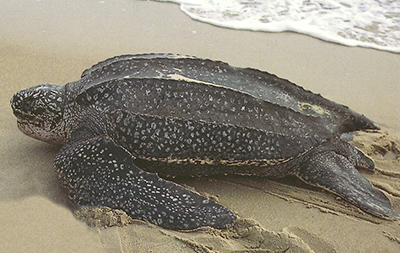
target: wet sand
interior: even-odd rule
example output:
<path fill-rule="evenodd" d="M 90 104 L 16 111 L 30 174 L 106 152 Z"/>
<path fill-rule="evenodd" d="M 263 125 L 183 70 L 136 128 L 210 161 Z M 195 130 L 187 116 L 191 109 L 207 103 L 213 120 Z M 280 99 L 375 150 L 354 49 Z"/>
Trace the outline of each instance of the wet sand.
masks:
<path fill-rule="evenodd" d="M 2 162 L 0 173 L 0 252 L 46 252 L 50 251 L 67 252 L 182 252 L 243 251 L 262 248 L 266 250 L 296 252 L 400 252 L 400 222 L 380 220 L 325 192 L 308 187 L 294 179 L 271 181 L 266 179 L 242 177 L 227 177 L 191 180 L 183 182 L 201 192 L 217 196 L 220 202 L 244 218 L 232 230 L 222 231 L 207 228 L 188 233 L 175 232 L 137 221 L 122 227 L 90 227 L 76 218 L 64 192 L 58 184 L 52 163 L 59 148 L 28 138 L 18 130 L 9 103 L 12 94 L 20 89 L 43 83 L 63 84 L 79 79 L 81 72 L 99 61 L 115 55 L 151 52 L 167 52 L 185 54 L 229 62 L 232 66 L 253 67 L 273 73 L 335 101 L 344 104 L 378 122 L 383 129 L 377 132 L 357 134 L 354 143 L 376 160 L 378 172 L 372 174 L 362 173 L 388 195 L 396 211 L 400 213 L 400 71 L 400 55 L 369 49 L 343 47 L 294 33 L 261 33 L 224 29 L 193 21 L 182 13 L 177 5 L 142 1 L 56 1 L 10 1 L 2 3 L 4 14 L 0 18 L 0 115 L 0 158 Z M 102 210 L 109 221 L 118 221 L 111 210 Z"/>

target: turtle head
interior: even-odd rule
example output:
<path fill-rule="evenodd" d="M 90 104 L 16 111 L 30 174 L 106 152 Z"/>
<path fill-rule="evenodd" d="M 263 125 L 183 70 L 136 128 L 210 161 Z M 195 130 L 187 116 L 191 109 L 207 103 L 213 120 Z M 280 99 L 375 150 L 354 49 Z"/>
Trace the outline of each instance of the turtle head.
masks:
<path fill-rule="evenodd" d="M 64 142 L 64 135 L 62 130 L 64 98 L 64 87 L 50 84 L 41 85 L 19 91 L 12 98 L 10 102 L 15 116 L 17 117 L 18 127 L 22 132 L 29 136 L 45 142 L 56 144 Z"/>

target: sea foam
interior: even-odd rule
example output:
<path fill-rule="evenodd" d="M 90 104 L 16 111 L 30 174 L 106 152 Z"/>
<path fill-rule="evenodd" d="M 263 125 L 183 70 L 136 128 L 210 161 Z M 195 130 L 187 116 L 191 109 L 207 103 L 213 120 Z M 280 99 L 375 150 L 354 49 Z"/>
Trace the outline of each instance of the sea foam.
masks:
<path fill-rule="evenodd" d="M 291 31 L 306 34 L 324 40 L 350 46 L 359 46 L 400 53 L 400 2 L 396 0 L 354 0 L 350 1 L 318 0 L 175 0 L 171 1 L 161 0 L 156 1 L 172 2 L 180 4 L 181 10 L 193 19 L 219 26 L 235 29 L 242 29 L 258 31 L 274 32 Z"/>

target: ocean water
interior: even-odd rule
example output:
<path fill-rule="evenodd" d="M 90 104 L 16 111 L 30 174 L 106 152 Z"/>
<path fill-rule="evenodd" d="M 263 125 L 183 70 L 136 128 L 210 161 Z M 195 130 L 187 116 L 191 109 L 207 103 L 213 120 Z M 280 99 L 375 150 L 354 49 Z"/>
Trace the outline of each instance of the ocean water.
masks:
<path fill-rule="evenodd" d="M 154 0 L 156 1 L 179 3 L 181 10 L 193 19 L 200 21 L 227 28 L 271 32 L 291 31 L 306 34 L 326 41 L 333 42 L 349 46 L 359 46 L 400 53 L 400 0 L 352 0 L 348 1 L 342 0 L 175 0 L 171 1 L 163 0 Z"/>

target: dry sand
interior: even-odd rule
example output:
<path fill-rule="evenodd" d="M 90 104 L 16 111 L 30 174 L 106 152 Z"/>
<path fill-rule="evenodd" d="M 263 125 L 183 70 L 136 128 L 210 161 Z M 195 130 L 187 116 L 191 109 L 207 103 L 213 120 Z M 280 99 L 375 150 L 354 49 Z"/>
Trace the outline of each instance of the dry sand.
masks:
<path fill-rule="evenodd" d="M 107 228 L 90 227 L 77 219 L 57 181 L 52 162 L 59 149 L 24 136 L 17 128 L 9 103 L 12 94 L 20 89 L 42 83 L 64 83 L 78 79 L 82 71 L 97 62 L 111 56 L 128 53 L 167 52 L 186 54 L 228 62 L 232 65 L 253 67 L 274 73 L 337 102 L 345 104 L 377 121 L 383 129 L 378 132 L 357 134 L 355 144 L 374 158 L 378 167 L 378 173 L 366 175 L 374 184 L 388 194 L 397 212 L 400 212 L 400 86 L 400 55 L 368 49 L 343 47 L 293 33 L 270 34 L 224 29 L 193 21 L 180 12 L 177 5 L 130 0 L 106 1 L 51 1 L 22 0 L 18 1 L 1 1 L 2 11 L 0 18 L 0 112 L 1 116 L 0 161 L 0 252 L 172 252 L 253 251 L 321 252 L 400 252 L 400 222 L 381 220 L 364 213 L 330 194 L 308 187 L 293 179 L 274 181 L 257 178 L 229 177 L 193 180 L 184 183 L 199 191 L 219 197 L 219 201 L 244 218 L 228 231 L 206 229 L 185 233 L 171 231 L 137 221 L 122 227 L 115 226 Z M 103 209 L 110 226 L 122 218 L 112 210 Z M 131 222 L 127 218 L 122 217 L 123 222 Z"/>

